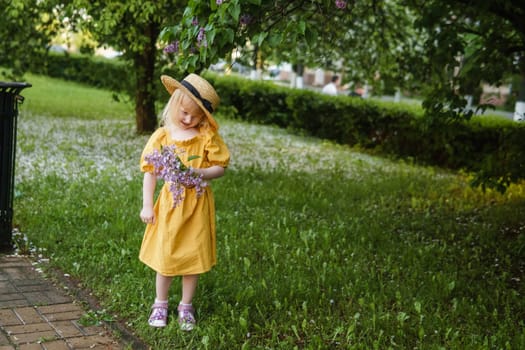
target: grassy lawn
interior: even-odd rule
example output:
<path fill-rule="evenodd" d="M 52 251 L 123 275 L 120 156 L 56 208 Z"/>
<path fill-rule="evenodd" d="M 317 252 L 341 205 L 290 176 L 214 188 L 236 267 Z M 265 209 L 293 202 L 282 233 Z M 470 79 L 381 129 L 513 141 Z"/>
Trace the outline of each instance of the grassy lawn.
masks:
<path fill-rule="evenodd" d="M 62 83 L 56 84 L 57 80 L 35 75 L 28 75 L 27 82 L 33 86 L 24 90 L 22 94 L 25 98 L 24 106 L 20 109 L 31 111 L 33 114 L 49 116 L 55 118 L 68 118 L 94 120 L 132 120 L 134 114 L 132 108 L 124 103 L 118 103 L 112 98 L 112 94 L 107 91 L 99 89 L 88 88 L 84 85 L 72 82 Z"/>
<path fill-rule="evenodd" d="M 222 134 L 232 153 L 232 164 L 224 177 L 213 182 L 217 208 L 218 266 L 202 277 L 195 301 L 199 326 L 191 334 L 178 331 L 174 307 L 181 297 L 178 279 L 172 287 L 169 325 L 164 329 L 152 329 L 146 324 L 154 294 L 154 273 L 139 262 L 137 257 L 144 228 L 138 217 L 141 204 L 141 176 L 138 166 L 139 155 L 148 136 L 135 136 L 132 106 L 112 101 L 110 92 L 31 75 L 32 88 L 23 93 L 27 101 L 20 107 L 16 178 L 15 222 L 30 244 L 17 237 L 21 249 L 50 259 L 43 267 L 56 267 L 76 278 L 101 301 L 98 317 L 123 322 L 154 349 L 525 349 L 525 273 L 525 186 L 512 186 L 505 195 L 469 188 L 467 176 L 372 156 L 322 140 L 294 135 L 279 129 L 218 118 Z"/>

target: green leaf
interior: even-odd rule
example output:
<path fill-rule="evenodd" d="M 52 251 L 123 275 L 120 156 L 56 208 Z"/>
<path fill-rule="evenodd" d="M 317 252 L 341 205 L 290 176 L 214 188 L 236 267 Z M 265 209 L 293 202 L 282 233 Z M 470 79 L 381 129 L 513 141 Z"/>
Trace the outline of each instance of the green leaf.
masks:
<path fill-rule="evenodd" d="M 185 9 L 184 14 L 183 12 L 183 17 L 190 17 L 190 19 L 193 14 L 193 10 L 192 7 L 188 6 Z"/>
<path fill-rule="evenodd" d="M 173 40 L 177 35 L 178 34 L 180 29 L 179 26 L 170 26 L 163 28 L 163 29 L 159 35 L 159 39 L 163 41 L 169 42 Z"/>
<path fill-rule="evenodd" d="M 246 270 L 249 270 L 251 265 L 251 264 L 250 260 L 246 257 L 244 257 L 243 260 L 244 265 Z"/>
<path fill-rule="evenodd" d="M 212 27 L 212 28 L 206 30 L 206 36 L 208 44 L 209 45 L 213 44 L 215 37 L 216 33 L 216 29 Z"/>
<path fill-rule="evenodd" d="M 313 47 L 314 46 L 317 44 L 318 33 L 317 32 L 314 28 L 308 27 L 307 27 L 304 34 L 305 35 L 305 39 L 308 45 Z"/>
<path fill-rule="evenodd" d="M 196 65 L 197 62 L 199 57 L 197 55 L 193 55 L 189 57 L 188 62 L 188 70 L 191 70 L 191 72 L 195 71 Z"/>
<path fill-rule="evenodd" d="M 414 307 L 417 313 L 420 314 L 421 314 L 421 303 L 419 301 L 415 301 L 414 303 Z"/>
<path fill-rule="evenodd" d="M 201 47 L 199 55 L 200 62 L 206 63 L 207 61 L 207 55 L 208 51 L 206 47 Z"/>
<path fill-rule="evenodd" d="M 276 47 L 282 43 L 283 39 L 282 33 L 272 33 L 268 38 L 268 44 L 272 47 Z"/>
<path fill-rule="evenodd" d="M 232 4 L 230 2 L 230 6 L 228 7 L 228 11 L 232 18 L 234 22 L 238 22 L 240 14 L 241 9 L 239 4 L 236 3 Z"/>
<path fill-rule="evenodd" d="M 266 32 L 262 32 L 253 36 L 252 41 L 256 43 L 257 43 L 258 46 L 261 46 L 265 39 L 268 35 L 268 33 Z"/>
<path fill-rule="evenodd" d="M 306 25 L 305 21 L 300 20 L 302 21 L 299 22 L 298 29 L 299 27 L 299 32 L 304 35 L 305 33 Z"/>
<path fill-rule="evenodd" d="M 246 319 L 244 317 L 240 316 L 239 319 L 239 323 L 242 329 L 246 329 L 248 325 L 248 323 Z"/>
<path fill-rule="evenodd" d="M 223 45 L 227 43 L 232 43 L 234 39 L 234 32 L 233 30 L 228 28 L 229 29 L 223 30 L 225 31 L 220 32 L 220 37 L 225 39 L 219 41 L 219 45 Z"/>
<path fill-rule="evenodd" d="M 185 51 L 190 47 L 191 43 L 191 42 L 187 40 L 183 40 L 182 42 L 181 40 L 181 48 L 184 52 Z"/>

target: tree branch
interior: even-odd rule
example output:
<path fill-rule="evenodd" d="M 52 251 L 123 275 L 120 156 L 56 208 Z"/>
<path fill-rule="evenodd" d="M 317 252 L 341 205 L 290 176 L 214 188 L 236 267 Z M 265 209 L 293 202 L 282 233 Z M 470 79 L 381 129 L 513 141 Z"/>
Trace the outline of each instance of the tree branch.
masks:
<path fill-rule="evenodd" d="M 524 42 L 525 42 L 525 23 L 524 19 L 525 15 L 525 2 L 521 0 L 509 0 L 510 6 L 502 6 L 501 3 L 497 3 L 493 1 L 491 1 L 487 8 L 488 13 L 490 13 L 500 18 L 507 20 L 514 26 Z M 460 4 L 466 7 L 474 10 L 476 9 L 472 1 L 468 0 L 453 0 L 452 3 Z"/>

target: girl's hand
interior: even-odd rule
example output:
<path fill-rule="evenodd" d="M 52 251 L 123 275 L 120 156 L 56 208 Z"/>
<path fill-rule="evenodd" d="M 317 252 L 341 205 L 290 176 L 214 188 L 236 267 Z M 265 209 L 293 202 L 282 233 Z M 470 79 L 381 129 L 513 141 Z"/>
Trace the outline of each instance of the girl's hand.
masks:
<path fill-rule="evenodd" d="M 152 207 L 143 207 L 140 214 L 141 221 L 147 224 L 154 224 L 155 222 L 155 216 L 154 211 Z"/>
<path fill-rule="evenodd" d="M 218 178 L 224 175 L 225 170 L 223 167 L 216 165 L 206 168 L 200 168 L 194 169 L 198 174 L 202 175 L 202 179 L 205 180 L 210 180 Z"/>

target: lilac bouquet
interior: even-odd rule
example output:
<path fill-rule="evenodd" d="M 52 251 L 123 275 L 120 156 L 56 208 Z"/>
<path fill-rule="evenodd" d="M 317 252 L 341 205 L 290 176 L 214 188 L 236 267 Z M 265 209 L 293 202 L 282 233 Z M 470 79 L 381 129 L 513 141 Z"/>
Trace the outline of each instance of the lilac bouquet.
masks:
<path fill-rule="evenodd" d="M 193 168 L 185 166 L 179 157 L 185 152 L 172 145 L 167 146 L 161 146 L 160 150 L 156 149 L 144 158 L 146 162 L 154 167 L 154 174 L 159 178 L 169 183 L 169 189 L 172 194 L 174 208 L 180 204 L 184 198 L 183 196 L 185 188 L 195 188 L 198 198 L 204 193 L 205 187 L 209 185 L 202 179 L 202 175 L 197 173 Z M 189 156 L 188 161 L 200 157 L 198 156 Z"/>

